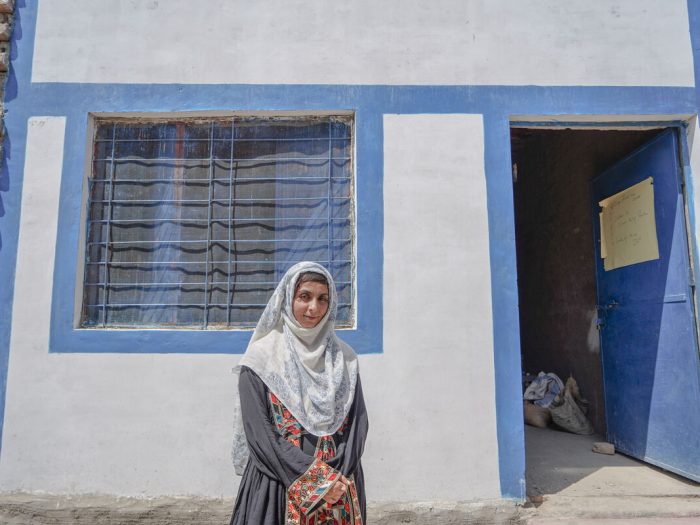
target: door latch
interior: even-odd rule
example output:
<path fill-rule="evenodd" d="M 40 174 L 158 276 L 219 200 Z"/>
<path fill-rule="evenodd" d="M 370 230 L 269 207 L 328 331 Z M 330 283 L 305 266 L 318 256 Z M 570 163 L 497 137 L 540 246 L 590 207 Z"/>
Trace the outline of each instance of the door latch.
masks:
<path fill-rule="evenodd" d="M 616 308 L 619 304 L 615 299 L 611 299 L 607 304 L 603 305 L 596 305 L 596 309 L 599 311 L 599 316 L 597 317 L 595 325 L 597 330 L 602 330 L 605 326 L 605 319 L 607 312 L 611 310 Z"/>
<path fill-rule="evenodd" d="M 611 299 L 607 304 L 603 305 L 596 305 L 597 310 L 604 312 L 615 308 L 620 305 L 619 304 L 615 299 Z"/>

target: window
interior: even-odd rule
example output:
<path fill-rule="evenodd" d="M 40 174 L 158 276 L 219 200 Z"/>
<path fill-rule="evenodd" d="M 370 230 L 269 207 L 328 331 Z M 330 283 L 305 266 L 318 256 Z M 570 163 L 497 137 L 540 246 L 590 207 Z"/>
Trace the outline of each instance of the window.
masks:
<path fill-rule="evenodd" d="M 148 121 L 130 119 L 96 120 L 89 187 L 81 327 L 154 327 L 221 328 L 254 326 L 282 274 L 297 261 L 314 260 L 326 266 L 335 278 L 339 294 L 338 324 L 348 326 L 353 322 L 353 171 L 352 116 L 326 116 L 322 117 L 244 117 Z"/>

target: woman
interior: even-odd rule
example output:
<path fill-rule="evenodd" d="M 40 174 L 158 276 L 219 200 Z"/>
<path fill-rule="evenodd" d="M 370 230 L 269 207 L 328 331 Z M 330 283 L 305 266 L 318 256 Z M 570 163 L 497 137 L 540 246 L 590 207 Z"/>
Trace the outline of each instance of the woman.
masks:
<path fill-rule="evenodd" d="M 362 525 L 365 521 L 364 479 L 360 462 L 368 425 L 358 370 L 357 358 L 352 348 L 337 338 L 334 329 L 337 306 L 337 293 L 330 273 L 318 263 L 303 262 L 291 267 L 278 285 L 262 315 L 240 364 L 235 370 L 239 375 L 239 400 L 234 421 L 234 440 L 233 457 L 237 474 L 243 474 L 231 522 L 232 525 Z"/>

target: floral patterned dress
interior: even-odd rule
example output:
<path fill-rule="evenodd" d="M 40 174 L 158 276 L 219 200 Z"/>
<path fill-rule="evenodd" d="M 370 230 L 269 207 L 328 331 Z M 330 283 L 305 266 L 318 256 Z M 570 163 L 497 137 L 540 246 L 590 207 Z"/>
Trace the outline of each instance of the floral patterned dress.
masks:
<path fill-rule="evenodd" d="M 232 525 L 362 525 L 366 522 L 365 509 L 364 479 L 360 461 L 368 427 L 367 417 L 359 378 L 357 384 L 352 408 L 340 429 L 333 435 L 317 437 L 308 433 L 253 371 L 244 367 L 240 373 L 239 387 L 245 432 L 250 452 L 250 458 L 242 479 L 231 522 Z M 350 482 L 350 488 L 333 506 L 322 499 L 342 473 Z"/>

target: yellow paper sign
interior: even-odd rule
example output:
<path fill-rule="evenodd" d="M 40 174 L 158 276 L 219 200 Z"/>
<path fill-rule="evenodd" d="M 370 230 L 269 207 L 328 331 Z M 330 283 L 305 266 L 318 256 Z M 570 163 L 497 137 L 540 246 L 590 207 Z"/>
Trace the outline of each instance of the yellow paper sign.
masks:
<path fill-rule="evenodd" d="M 604 260 L 604 267 L 605 271 L 647 261 L 659 259 L 658 242 L 656 229 L 654 205 L 653 178 L 649 178 L 599 202 L 602 209 L 599 218 L 601 225 L 601 256 Z"/>

